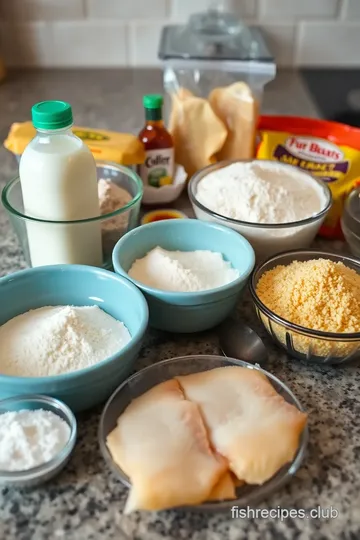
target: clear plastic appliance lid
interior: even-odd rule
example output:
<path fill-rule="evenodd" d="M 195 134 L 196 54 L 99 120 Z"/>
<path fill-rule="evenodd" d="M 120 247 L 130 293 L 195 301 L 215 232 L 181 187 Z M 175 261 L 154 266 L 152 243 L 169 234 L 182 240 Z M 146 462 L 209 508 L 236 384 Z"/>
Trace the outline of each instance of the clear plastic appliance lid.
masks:
<path fill-rule="evenodd" d="M 209 12 L 192 15 L 186 25 L 168 25 L 163 28 L 158 54 L 159 58 L 163 60 L 178 59 L 188 60 L 251 61 L 259 61 L 273 64 L 274 60 L 265 42 L 260 29 L 246 26 L 233 15 L 228 13 L 223 13 L 216 10 L 209 10 Z"/>

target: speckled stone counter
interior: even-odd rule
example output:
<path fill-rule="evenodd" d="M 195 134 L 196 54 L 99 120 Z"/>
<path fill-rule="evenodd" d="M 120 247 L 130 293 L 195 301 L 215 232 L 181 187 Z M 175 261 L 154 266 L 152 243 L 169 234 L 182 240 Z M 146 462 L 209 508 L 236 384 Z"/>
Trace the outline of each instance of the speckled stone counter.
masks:
<path fill-rule="evenodd" d="M 288 485 L 262 503 L 259 508 L 309 509 L 320 507 L 325 510 L 332 507 L 338 511 L 337 519 L 231 519 L 231 513 L 208 515 L 171 511 L 155 514 L 138 514 L 123 516 L 122 511 L 127 491 L 108 469 L 100 454 L 97 441 L 97 429 L 101 407 L 78 416 L 79 436 L 73 458 L 60 476 L 43 487 L 27 491 L 4 488 L 0 491 L 0 540 L 108 539 L 157 540 L 165 539 L 184 540 L 291 540 L 360 539 L 360 369 L 355 367 L 339 369 L 312 367 L 289 358 L 273 345 L 256 320 L 248 295 L 238 307 L 237 316 L 253 325 L 264 339 L 270 354 L 269 370 L 288 384 L 309 412 L 310 442 L 306 459 L 296 476 Z M 65 99 L 73 104 L 77 124 L 117 130 L 136 130 L 142 124 L 141 93 L 161 90 L 161 73 L 154 71 L 96 70 L 80 72 L 58 71 L 14 73 L 0 87 L 0 136 L 3 140 L 11 123 L 28 119 L 31 105 L 39 99 Z M 147 338 L 137 363 L 137 369 L 166 358 L 194 353 L 219 353 L 216 332 L 190 336 L 178 336 L 152 331 Z M 317 115 L 314 107 L 295 73 L 280 73 L 276 81 L 269 85 L 263 110 L 270 113 Z M 25 267 L 22 255 L 2 209 L 0 209 L 0 276 Z M 16 162 L 10 154 L 0 149 L 0 187 L 17 171 Z M 336 252 L 347 249 L 341 242 L 317 241 L 318 245 Z M 184 198 L 181 206 L 186 209 L 188 204 Z"/>

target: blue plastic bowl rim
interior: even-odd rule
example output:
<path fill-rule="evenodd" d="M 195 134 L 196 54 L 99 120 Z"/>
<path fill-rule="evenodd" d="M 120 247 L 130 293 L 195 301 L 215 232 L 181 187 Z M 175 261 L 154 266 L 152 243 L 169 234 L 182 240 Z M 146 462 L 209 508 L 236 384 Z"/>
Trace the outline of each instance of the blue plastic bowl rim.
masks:
<path fill-rule="evenodd" d="M 69 407 L 59 399 L 40 394 L 22 394 L 17 396 L 7 398 L 0 400 L 1 407 L 13 404 L 31 401 L 39 405 L 39 409 L 42 409 L 41 405 L 46 406 L 52 406 L 56 409 L 61 410 L 66 417 L 70 428 L 70 435 L 68 441 L 60 451 L 50 460 L 45 462 L 40 465 L 28 469 L 12 471 L 0 470 L 0 482 L 24 482 L 32 480 L 39 480 L 53 470 L 57 468 L 69 458 L 75 446 L 77 435 L 77 422 L 75 416 Z M 57 414 L 55 411 L 53 414 Z"/>
<path fill-rule="evenodd" d="M 234 244 L 238 243 L 245 247 L 248 258 L 248 264 L 245 273 L 241 273 L 239 277 L 227 284 L 212 289 L 200 291 L 188 292 L 167 291 L 147 286 L 140 282 L 130 277 L 129 275 L 119 263 L 117 254 L 130 237 L 149 227 L 156 228 L 164 227 L 168 225 L 168 221 L 160 221 L 142 225 L 126 233 L 123 237 L 119 239 L 114 248 L 112 258 L 114 268 L 116 272 L 130 280 L 138 288 L 153 296 L 166 300 L 170 300 L 180 296 L 181 298 L 186 299 L 194 298 L 196 296 L 201 300 L 208 299 L 216 293 L 221 293 L 233 288 L 246 281 L 254 269 L 255 263 L 255 253 L 250 243 L 246 238 L 236 231 L 223 225 L 192 219 L 183 220 L 171 220 L 171 226 L 179 227 L 186 226 L 190 223 L 195 223 L 201 227 L 219 230 L 233 238 Z"/>
<path fill-rule="evenodd" d="M 75 382 L 80 378 L 91 373 L 96 372 L 99 368 L 111 363 L 118 357 L 119 353 L 123 354 L 131 350 L 135 344 L 141 340 L 148 326 L 149 314 L 148 306 L 144 296 L 140 290 L 129 280 L 122 276 L 101 268 L 83 265 L 70 265 L 63 264 L 59 265 L 52 265 L 22 270 L 0 278 L 0 291 L 2 285 L 20 276 L 24 276 L 37 273 L 37 271 L 46 272 L 56 271 L 81 273 L 85 271 L 90 271 L 90 273 L 98 274 L 104 278 L 111 278 L 116 282 L 130 289 L 138 295 L 139 302 L 143 311 L 143 319 L 139 327 L 128 343 L 115 354 L 91 366 L 78 370 L 56 375 L 40 377 L 25 377 L 0 374 L 0 383 L 9 383 L 15 385 L 19 385 L 25 382 L 44 382 L 48 383 L 53 382 Z"/>

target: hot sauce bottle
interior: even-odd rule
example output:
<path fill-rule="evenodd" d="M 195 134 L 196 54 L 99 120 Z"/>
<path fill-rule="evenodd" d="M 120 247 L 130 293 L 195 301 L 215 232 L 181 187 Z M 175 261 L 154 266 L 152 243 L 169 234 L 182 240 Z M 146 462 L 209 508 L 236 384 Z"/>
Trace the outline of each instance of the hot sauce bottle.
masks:
<path fill-rule="evenodd" d="M 174 147 L 172 137 L 165 127 L 162 117 L 162 111 L 163 99 L 162 95 L 152 94 L 143 96 L 143 104 L 145 111 L 145 116 L 146 122 L 144 128 L 139 132 L 138 138 L 143 144 L 145 151 L 145 161 L 139 168 L 139 174 L 145 186 L 160 187 L 172 183 L 174 171 Z"/>

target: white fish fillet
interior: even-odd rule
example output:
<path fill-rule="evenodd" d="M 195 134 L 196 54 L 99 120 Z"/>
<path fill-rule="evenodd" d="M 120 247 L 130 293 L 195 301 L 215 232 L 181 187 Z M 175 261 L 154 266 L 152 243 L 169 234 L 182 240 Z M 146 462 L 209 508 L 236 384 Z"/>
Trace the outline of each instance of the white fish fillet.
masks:
<path fill-rule="evenodd" d="M 298 447 L 300 435 L 306 423 L 307 416 L 288 403 L 278 394 L 264 375 L 257 371 L 236 366 L 215 369 L 186 376 L 177 377 L 187 399 L 199 406 L 208 431 L 213 448 L 228 460 L 230 468 L 237 477 L 249 484 L 262 484 L 273 476 L 281 467 L 294 458 Z"/>
<path fill-rule="evenodd" d="M 213 501 L 230 500 L 236 498 L 236 488 L 234 480 L 230 472 L 227 470 L 214 487 L 208 498 L 208 501 Z"/>
<path fill-rule="evenodd" d="M 185 400 L 182 392 L 176 380 L 170 380 L 156 386 L 132 402 L 118 420 L 117 427 L 108 435 L 107 444 L 114 460 L 130 478 L 132 486 L 125 508 L 125 513 L 140 509 L 147 510 L 156 510 L 184 505 L 198 504 L 207 500 L 214 487 L 227 469 L 227 463 L 223 458 L 215 455 L 210 446 L 205 427 L 197 405 Z"/>

